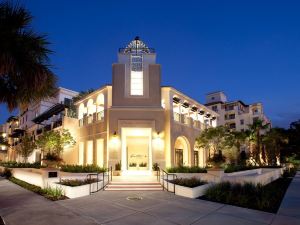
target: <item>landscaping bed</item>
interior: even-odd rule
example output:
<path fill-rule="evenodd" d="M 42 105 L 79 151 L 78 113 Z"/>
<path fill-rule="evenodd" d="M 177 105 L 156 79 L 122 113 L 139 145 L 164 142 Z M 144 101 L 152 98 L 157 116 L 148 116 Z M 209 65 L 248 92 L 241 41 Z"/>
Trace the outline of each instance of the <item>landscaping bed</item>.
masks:
<path fill-rule="evenodd" d="M 248 183 L 242 185 L 240 184 L 232 184 L 228 182 L 224 182 L 216 184 L 210 187 L 205 191 L 205 195 L 199 198 L 201 199 L 238 206 L 253 209 L 274 213 L 276 213 L 280 206 L 281 202 L 288 187 L 292 180 L 292 177 L 282 177 L 264 186 L 260 185 L 261 184 L 256 185 Z"/>
<path fill-rule="evenodd" d="M 30 191 L 34 192 L 43 196 L 53 201 L 60 200 L 69 199 L 65 196 L 64 195 L 63 190 L 57 187 L 55 188 L 47 187 L 43 189 L 41 187 L 33 185 L 18 179 L 13 177 L 10 177 L 9 180 L 14 183 Z"/>
<path fill-rule="evenodd" d="M 22 163 L 13 161 L 10 161 L 6 162 L 0 162 L 0 166 L 2 166 L 8 168 L 36 168 L 38 169 L 42 167 L 40 162 L 32 163 Z"/>
<path fill-rule="evenodd" d="M 190 167 L 184 166 L 180 166 L 182 167 L 175 167 L 167 168 L 167 172 L 170 173 L 207 173 L 207 172 L 206 168 L 199 167 L 195 166 Z"/>
<path fill-rule="evenodd" d="M 79 179 L 64 179 L 60 180 L 61 181 L 57 183 L 63 185 L 67 186 L 74 187 L 75 187 L 88 184 L 94 183 L 100 181 L 95 178 L 91 178 L 93 179 L 83 179 L 85 180 Z"/>
<path fill-rule="evenodd" d="M 166 179 L 164 182 L 167 187 L 169 191 L 175 191 L 176 196 L 177 195 L 182 196 L 190 198 L 196 198 L 200 196 L 204 195 L 205 191 L 211 184 L 199 179 L 196 177 L 192 177 L 190 178 L 177 178 L 173 180 L 166 181 Z M 170 183 L 167 186 L 166 182 Z"/>
<path fill-rule="evenodd" d="M 84 166 L 80 165 L 62 165 L 60 169 L 64 172 L 77 173 L 97 173 L 106 172 L 107 170 L 108 169 L 104 168 L 94 165 L 88 165 Z"/>

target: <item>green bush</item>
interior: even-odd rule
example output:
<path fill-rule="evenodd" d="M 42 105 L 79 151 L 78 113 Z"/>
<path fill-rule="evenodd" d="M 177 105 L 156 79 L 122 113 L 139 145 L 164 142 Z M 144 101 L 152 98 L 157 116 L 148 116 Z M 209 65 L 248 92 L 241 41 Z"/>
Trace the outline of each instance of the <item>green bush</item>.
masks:
<path fill-rule="evenodd" d="M 82 180 L 78 179 L 63 179 L 58 183 L 60 184 L 73 187 L 89 184 L 94 183 L 98 181 L 96 178 L 91 178 L 93 179 L 86 179 Z"/>
<path fill-rule="evenodd" d="M 61 171 L 65 172 L 78 173 L 99 173 L 107 171 L 106 169 L 95 165 L 85 165 L 87 166 L 79 165 L 65 165 L 61 166 Z"/>
<path fill-rule="evenodd" d="M 248 183 L 242 185 L 240 184 L 232 184 L 228 182 L 224 182 L 216 184 L 206 190 L 205 195 L 201 199 L 219 202 L 221 203 L 234 205 L 242 207 L 250 208 L 269 212 L 276 213 L 278 209 L 286 191 L 291 181 L 291 178 L 280 178 L 264 186 L 259 184 L 255 185 Z"/>
<path fill-rule="evenodd" d="M 159 164 L 157 163 L 153 163 L 152 170 L 154 171 L 158 171 L 159 169 Z"/>
<path fill-rule="evenodd" d="M 169 182 L 176 184 L 177 185 L 178 185 L 192 188 L 206 184 L 208 182 L 202 181 L 201 180 L 194 177 L 191 178 L 177 178 Z"/>
<path fill-rule="evenodd" d="M 167 168 L 167 172 L 170 173 L 207 173 L 207 170 L 204 168 L 199 167 L 195 166 L 189 167 L 185 166 L 181 166 L 179 167 L 175 167 Z"/>
<path fill-rule="evenodd" d="M 22 163 L 14 161 L 9 161 L 7 162 L 0 162 L 0 166 L 6 167 L 9 168 L 41 168 L 41 164 L 40 162 L 30 163 Z"/>
<path fill-rule="evenodd" d="M 121 161 L 115 164 L 115 169 L 116 171 L 120 171 L 121 169 Z"/>
<path fill-rule="evenodd" d="M 45 188 L 41 190 L 42 194 L 47 198 L 54 201 L 57 200 L 61 200 L 67 198 L 64 196 L 64 192 L 62 188 L 61 187 L 57 187 L 57 186 L 54 188 L 48 186 L 48 187 Z"/>

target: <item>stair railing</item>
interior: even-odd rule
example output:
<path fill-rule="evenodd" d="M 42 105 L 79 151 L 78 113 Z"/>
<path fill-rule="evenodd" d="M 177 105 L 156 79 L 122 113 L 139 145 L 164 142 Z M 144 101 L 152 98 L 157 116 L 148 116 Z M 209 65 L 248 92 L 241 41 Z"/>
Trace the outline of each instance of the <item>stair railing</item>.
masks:
<path fill-rule="evenodd" d="M 89 183 L 89 191 L 90 195 L 99 191 L 102 190 L 104 191 L 106 186 L 112 181 L 112 166 L 105 171 L 100 173 L 93 173 L 87 174 L 87 180 L 93 180 L 91 179 L 96 178 L 96 190 L 92 190 L 92 187 L 93 183 Z M 99 179 L 101 176 L 102 178 L 102 184 L 100 187 L 99 184 L 100 180 Z"/>
<path fill-rule="evenodd" d="M 177 175 L 175 174 L 169 173 L 164 170 L 160 168 L 158 168 L 157 179 L 161 184 L 163 188 L 163 190 L 167 190 L 167 191 L 175 194 L 175 184 L 170 182 L 171 180 L 173 180 L 177 178 Z M 173 189 L 171 190 L 170 191 L 169 184 L 170 183 L 173 185 Z M 170 175 L 172 179 L 169 179 Z"/>

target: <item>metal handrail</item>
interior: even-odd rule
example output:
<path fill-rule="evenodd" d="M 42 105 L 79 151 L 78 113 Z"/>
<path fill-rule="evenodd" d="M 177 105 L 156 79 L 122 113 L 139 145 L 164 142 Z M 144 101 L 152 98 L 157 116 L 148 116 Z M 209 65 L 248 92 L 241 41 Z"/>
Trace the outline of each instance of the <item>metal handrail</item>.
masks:
<path fill-rule="evenodd" d="M 94 183 L 90 183 L 89 186 L 89 191 L 90 195 L 93 193 L 95 193 L 101 190 L 103 190 L 104 191 L 106 186 L 110 183 L 111 180 L 112 182 L 112 167 L 110 167 L 107 171 L 99 173 L 93 173 L 87 174 L 87 179 L 92 179 L 92 176 L 96 176 L 97 180 L 97 189 L 94 191 L 92 191 L 92 184 Z M 102 175 L 102 185 L 99 189 L 99 175 Z M 107 176 L 107 181 L 105 184 L 105 179 Z"/>
<path fill-rule="evenodd" d="M 158 178 L 160 183 L 161 183 L 163 187 L 163 191 L 164 190 L 166 189 L 167 191 L 175 194 L 176 190 L 175 189 L 175 185 L 173 182 L 173 191 L 170 191 L 169 189 L 169 185 L 170 181 L 169 176 L 172 176 L 173 180 L 177 178 L 177 175 L 175 174 L 169 173 L 164 170 L 160 168 L 158 168 L 159 173 L 157 175 Z M 167 187 L 165 187 L 165 180 L 167 183 Z M 160 181 L 162 180 L 162 183 Z M 162 170 L 162 175 L 161 173 Z M 162 179 L 161 178 L 162 176 Z"/>

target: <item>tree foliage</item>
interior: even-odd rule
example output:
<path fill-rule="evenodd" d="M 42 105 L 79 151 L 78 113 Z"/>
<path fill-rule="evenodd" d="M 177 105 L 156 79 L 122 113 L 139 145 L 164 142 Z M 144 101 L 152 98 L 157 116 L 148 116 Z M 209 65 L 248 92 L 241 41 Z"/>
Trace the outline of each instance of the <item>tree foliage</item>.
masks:
<path fill-rule="evenodd" d="M 37 141 L 37 144 L 41 149 L 44 154 L 60 157 L 63 152 L 65 146 L 72 146 L 76 143 L 74 139 L 68 130 L 65 129 L 61 131 L 53 130 L 45 132 L 41 135 Z"/>
<path fill-rule="evenodd" d="M 49 64 L 49 54 L 53 52 L 48 48 L 49 44 L 45 36 L 35 32 L 31 26 L 32 20 L 32 16 L 24 7 L 17 4 L 14 5 L 13 1 L 5 1 L 0 4 L 0 103 L 5 103 L 10 111 L 21 105 L 26 106 L 27 104 L 44 98 L 53 96 L 56 92 L 56 86 L 57 78 L 51 70 Z"/>
<path fill-rule="evenodd" d="M 22 138 L 21 137 L 21 142 L 17 148 L 17 152 L 23 157 L 25 163 L 27 163 L 28 157 L 33 153 L 34 149 L 36 149 L 37 146 L 27 133 L 26 132 Z"/>

